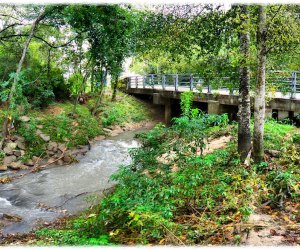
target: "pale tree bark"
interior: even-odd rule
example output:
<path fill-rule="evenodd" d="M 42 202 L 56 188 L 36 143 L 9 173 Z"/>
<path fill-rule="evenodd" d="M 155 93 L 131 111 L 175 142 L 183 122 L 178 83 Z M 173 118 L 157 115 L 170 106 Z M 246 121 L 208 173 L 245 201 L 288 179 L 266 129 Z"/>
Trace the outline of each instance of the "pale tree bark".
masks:
<path fill-rule="evenodd" d="M 265 89 L 266 67 L 266 56 L 267 52 L 266 47 L 266 7 L 262 5 L 259 8 L 259 23 L 257 35 L 258 58 L 257 75 L 256 87 L 255 92 L 254 115 L 254 121 L 253 144 L 253 156 L 255 163 L 259 163 L 259 162 L 263 161 L 264 157 L 264 139 L 263 141 L 264 133 L 265 107 Z"/>
<path fill-rule="evenodd" d="M 45 12 L 43 12 L 43 13 L 39 15 L 35 21 L 33 22 L 30 33 L 24 45 L 24 46 L 21 58 L 18 64 L 17 70 L 13 80 L 8 99 L 8 111 L 3 125 L 2 134 L 3 138 L 1 142 L 0 143 L 0 147 L 2 150 L 3 142 L 8 134 L 9 124 L 9 120 L 10 112 L 12 108 L 12 98 L 13 100 L 15 94 L 18 81 L 18 75 L 20 74 L 25 58 L 30 42 L 40 21 L 45 17 Z"/>
<path fill-rule="evenodd" d="M 239 99 L 238 124 L 238 151 L 240 155 L 241 162 L 244 162 L 249 153 L 251 149 L 251 143 L 250 120 L 251 116 L 250 97 L 249 91 L 250 87 L 250 83 L 249 60 L 250 50 L 249 43 L 250 45 L 249 22 L 249 18 L 248 7 L 245 5 L 240 5 L 240 18 L 241 22 L 240 29 L 240 50 L 241 54 L 240 71 Z"/>

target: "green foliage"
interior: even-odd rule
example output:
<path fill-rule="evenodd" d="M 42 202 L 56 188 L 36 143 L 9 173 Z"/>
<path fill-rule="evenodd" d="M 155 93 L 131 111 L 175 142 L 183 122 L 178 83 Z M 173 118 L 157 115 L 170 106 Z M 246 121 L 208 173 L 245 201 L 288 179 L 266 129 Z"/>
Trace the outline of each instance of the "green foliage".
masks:
<path fill-rule="evenodd" d="M 125 95 L 121 93 L 118 93 L 119 99 L 117 102 L 112 102 L 108 101 L 109 97 L 104 101 L 104 105 L 97 111 L 101 114 L 102 125 L 105 127 L 112 125 L 119 124 L 121 125 L 125 123 L 135 122 L 139 122 L 148 118 L 150 114 L 146 111 L 147 109 L 145 104 L 129 96 Z"/>
<path fill-rule="evenodd" d="M 41 245 L 53 245 L 58 246 L 65 245 L 86 246 L 108 245 L 112 245 L 113 244 L 109 243 L 109 239 L 108 235 L 100 235 L 99 237 L 95 238 L 90 238 L 82 237 L 78 232 L 78 231 L 70 229 L 68 230 L 45 229 L 44 229 L 40 229 L 42 230 L 38 230 L 34 233 L 39 237 L 41 237 L 44 239 L 36 244 Z"/>
<path fill-rule="evenodd" d="M 274 149 L 279 150 L 281 149 L 284 138 L 289 132 L 293 132 L 297 129 L 294 126 L 286 124 L 281 124 L 277 122 L 274 120 L 268 120 L 270 121 L 266 122 L 264 128 L 265 132 L 264 136 L 265 142 L 265 148 L 268 149 Z"/>
<path fill-rule="evenodd" d="M 124 166 L 111 178 L 119 182 L 116 190 L 112 195 L 105 198 L 101 201 L 98 217 L 81 229 L 91 237 L 110 232 L 111 240 L 121 243 L 126 242 L 126 238 L 132 235 L 140 235 L 134 242 L 144 244 L 162 239 L 170 232 L 178 237 L 183 233 L 192 229 L 179 223 L 174 222 L 174 218 L 186 213 L 189 209 L 196 210 L 205 208 L 206 212 L 202 219 L 202 223 L 213 220 L 216 227 L 231 222 L 233 217 L 240 214 L 246 217 L 249 215 L 249 205 L 246 198 L 251 190 L 251 175 L 239 167 L 238 155 L 233 150 L 233 144 L 226 150 L 218 150 L 206 156 L 199 156 L 194 149 L 198 147 L 190 140 L 190 133 L 195 139 L 201 130 L 205 133 L 212 125 L 226 126 L 225 118 L 217 119 L 218 115 L 211 117 L 207 116 L 195 117 L 193 122 L 186 117 L 177 118 L 172 126 L 167 129 L 162 125 L 158 125 L 150 132 L 139 136 L 143 143 L 143 148 L 131 150 L 133 162 L 130 166 Z M 200 234 L 208 236 L 213 233 L 202 230 Z M 231 185 L 235 180 L 243 180 L 240 184 Z M 166 153 L 171 156 L 165 160 L 161 159 Z M 227 211 L 232 211 L 232 216 L 227 215 Z M 236 159 L 234 164 L 231 159 Z M 220 212 L 216 215 L 216 209 Z"/>
<path fill-rule="evenodd" d="M 194 97 L 194 93 L 190 91 L 186 92 L 181 93 L 180 104 L 182 114 L 182 116 L 191 117 L 191 111 L 193 99 Z"/>
<path fill-rule="evenodd" d="M 299 144 L 300 144 L 300 134 L 295 134 L 293 137 L 293 142 Z"/>
<path fill-rule="evenodd" d="M 67 147 L 72 148 L 78 145 L 83 145 L 87 144 L 89 140 L 102 133 L 102 131 L 99 126 L 97 118 L 92 116 L 89 111 L 87 107 L 83 106 L 77 106 L 76 115 L 75 117 L 69 116 L 72 110 L 73 106 L 71 103 L 67 103 L 59 105 L 63 108 L 63 112 L 56 116 L 50 116 L 46 117 L 40 122 L 43 126 L 42 132 L 43 131 L 51 136 L 51 140 L 58 142 L 67 142 Z"/>

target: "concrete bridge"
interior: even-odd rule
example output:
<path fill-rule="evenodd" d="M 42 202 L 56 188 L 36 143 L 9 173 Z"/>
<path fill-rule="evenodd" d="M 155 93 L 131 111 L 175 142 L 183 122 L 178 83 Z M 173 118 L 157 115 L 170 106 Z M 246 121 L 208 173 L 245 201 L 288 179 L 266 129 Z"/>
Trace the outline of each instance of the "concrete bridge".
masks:
<path fill-rule="evenodd" d="M 165 110 L 165 121 L 168 123 L 174 114 L 174 109 L 178 108 L 181 93 L 185 91 L 191 91 L 195 92 L 193 105 L 210 114 L 217 114 L 228 113 L 231 120 L 237 119 L 238 105 L 238 90 L 227 85 L 230 79 L 225 77 L 219 79 L 222 86 L 218 89 L 214 89 L 209 85 L 205 85 L 203 80 L 200 76 L 188 74 L 178 74 L 158 75 L 152 74 L 145 76 L 134 76 L 125 78 L 126 88 L 124 86 L 124 91 L 129 94 L 140 96 L 148 96 L 152 98 L 154 104 L 163 105 Z M 280 88 L 286 91 L 279 91 L 267 92 L 266 97 L 266 117 L 272 117 L 279 120 L 287 118 L 293 119 L 295 116 L 300 115 L 300 84 L 297 80 L 297 73 L 300 74 L 300 72 L 292 72 L 290 77 L 273 78 L 272 82 Z M 253 110 L 254 96 L 254 91 L 250 91 L 252 108 Z"/>

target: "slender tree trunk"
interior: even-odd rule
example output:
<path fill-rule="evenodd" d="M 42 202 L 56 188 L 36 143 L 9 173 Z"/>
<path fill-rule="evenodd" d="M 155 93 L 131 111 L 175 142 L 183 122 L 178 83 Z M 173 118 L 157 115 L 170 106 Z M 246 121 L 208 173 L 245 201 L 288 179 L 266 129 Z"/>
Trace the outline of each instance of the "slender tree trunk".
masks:
<path fill-rule="evenodd" d="M 48 51 L 47 66 L 47 79 L 49 84 L 51 84 L 51 74 L 50 76 L 51 70 L 51 48 L 52 50 L 51 46 Z"/>
<path fill-rule="evenodd" d="M 118 78 L 117 76 L 113 83 L 113 90 L 112 97 L 112 101 L 116 101 L 117 89 Z"/>
<path fill-rule="evenodd" d="M 8 99 L 8 108 L 6 116 L 4 122 L 2 132 L 3 139 L 0 143 L 0 147 L 2 150 L 3 143 L 8 134 L 9 124 L 9 120 L 10 112 L 12 108 L 12 101 L 14 97 L 15 94 L 18 81 L 18 75 L 20 74 L 25 58 L 30 42 L 40 21 L 45 17 L 45 12 L 44 12 L 40 15 L 39 15 L 37 19 L 33 22 L 30 33 L 25 43 L 20 61 L 19 61 L 15 76 L 11 87 L 10 92 Z"/>
<path fill-rule="evenodd" d="M 91 93 L 95 92 L 94 91 L 94 83 L 95 75 L 94 77 L 95 74 L 94 63 L 92 63 L 91 74 Z"/>
<path fill-rule="evenodd" d="M 259 8 L 259 25 L 257 35 L 258 58 L 257 75 L 256 87 L 255 92 L 254 115 L 254 121 L 253 144 L 253 157 L 256 164 L 264 160 L 264 139 L 263 141 L 264 134 L 265 105 L 265 93 L 266 61 L 266 11 L 265 6 L 261 5 Z"/>
<path fill-rule="evenodd" d="M 92 115 L 95 115 L 97 110 L 98 106 L 101 104 L 104 93 L 105 88 L 104 87 L 104 80 L 102 80 L 100 88 L 100 92 L 98 98 L 97 97 L 96 102 L 94 108 L 92 110 Z M 106 79 L 107 74 L 107 70 L 105 70 L 104 74 L 102 79 Z"/>
<path fill-rule="evenodd" d="M 240 8 L 241 30 L 240 33 L 240 50 L 242 57 L 240 68 L 240 75 L 239 98 L 238 126 L 238 151 L 240 155 L 241 162 L 244 162 L 247 156 L 251 149 L 251 142 L 250 121 L 251 113 L 250 100 L 250 96 L 249 91 L 250 85 L 249 60 L 250 50 L 249 43 L 250 45 L 249 22 L 249 18 L 248 7 L 245 5 L 241 5 Z"/>

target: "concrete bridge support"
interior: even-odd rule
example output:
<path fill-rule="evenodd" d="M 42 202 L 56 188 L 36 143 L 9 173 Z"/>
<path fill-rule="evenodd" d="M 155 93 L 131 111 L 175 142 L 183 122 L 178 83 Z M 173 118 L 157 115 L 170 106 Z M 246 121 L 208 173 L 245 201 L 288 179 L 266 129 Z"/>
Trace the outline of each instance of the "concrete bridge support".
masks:
<path fill-rule="evenodd" d="M 209 100 L 208 103 L 208 114 L 220 114 L 221 105 L 220 104 L 218 101 Z"/>
<path fill-rule="evenodd" d="M 278 120 L 280 121 L 285 119 L 289 117 L 289 111 L 282 110 L 278 110 Z"/>
<path fill-rule="evenodd" d="M 172 115 L 171 101 L 170 99 L 166 99 L 164 105 L 165 103 L 165 112 L 164 116 L 165 122 L 168 126 L 170 123 L 172 118 L 171 113 Z"/>
<path fill-rule="evenodd" d="M 272 118 L 272 109 L 267 107 L 265 109 L 265 118 L 267 119 L 268 118 Z"/>

